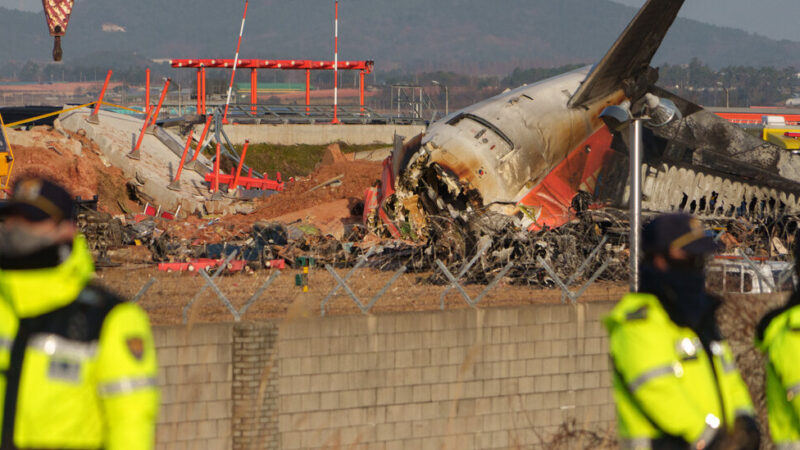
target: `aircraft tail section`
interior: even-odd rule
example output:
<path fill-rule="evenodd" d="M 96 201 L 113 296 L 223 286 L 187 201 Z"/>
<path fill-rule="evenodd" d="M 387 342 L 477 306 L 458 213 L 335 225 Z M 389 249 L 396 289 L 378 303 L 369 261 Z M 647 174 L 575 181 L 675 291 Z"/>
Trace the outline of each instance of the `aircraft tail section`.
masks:
<path fill-rule="evenodd" d="M 628 96 L 645 93 L 640 88 L 645 89 L 655 82 L 655 73 L 649 68 L 650 62 L 683 4 L 685 0 L 648 0 L 603 58 L 592 70 L 567 104 L 571 107 L 579 106 L 624 87 Z"/>

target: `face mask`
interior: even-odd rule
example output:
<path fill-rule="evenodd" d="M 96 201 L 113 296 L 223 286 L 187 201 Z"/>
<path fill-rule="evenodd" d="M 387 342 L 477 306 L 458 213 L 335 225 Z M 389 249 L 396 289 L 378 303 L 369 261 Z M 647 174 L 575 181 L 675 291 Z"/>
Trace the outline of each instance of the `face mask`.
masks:
<path fill-rule="evenodd" d="M 55 244 L 54 238 L 48 236 L 44 236 L 30 233 L 20 227 L 9 227 L 11 228 L 0 227 L 0 259 L 17 259 L 26 257 Z"/>
<path fill-rule="evenodd" d="M 664 302 L 668 302 L 671 310 L 678 314 L 679 321 L 694 328 L 702 321 L 715 304 L 707 295 L 705 291 L 705 274 L 701 271 L 672 269 L 662 272 L 648 265 L 642 265 L 642 283 L 648 287 L 647 291 L 654 293 Z"/>

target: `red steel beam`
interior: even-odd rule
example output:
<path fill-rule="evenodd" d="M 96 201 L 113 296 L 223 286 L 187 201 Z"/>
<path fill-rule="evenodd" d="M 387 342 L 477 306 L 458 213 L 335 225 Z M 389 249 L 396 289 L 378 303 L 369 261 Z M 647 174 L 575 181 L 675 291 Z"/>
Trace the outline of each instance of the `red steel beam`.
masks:
<path fill-rule="evenodd" d="M 251 86 L 251 112 L 256 115 L 257 109 L 257 89 L 258 85 L 257 78 L 257 69 L 251 67 L 251 78 L 250 82 Z"/>
<path fill-rule="evenodd" d="M 743 112 L 739 113 L 729 112 L 716 112 L 715 114 L 733 123 L 742 123 L 761 124 L 764 112 Z M 782 116 L 787 124 L 794 123 L 800 123 L 800 114 L 766 114 L 771 115 Z"/>
<path fill-rule="evenodd" d="M 207 114 L 206 97 L 207 93 L 206 92 L 206 76 L 205 67 L 201 67 L 202 91 L 202 114 Z"/>
<path fill-rule="evenodd" d="M 197 114 L 203 114 L 202 109 L 202 104 L 201 100 L 202 94 L 202 90 L 201 69 L 197 67 L 196 82 L 196 91 L 197 89 L 196 98 L 196 108 Z"/>
<path fill-rule="evenodd" d="M 306 78 L 305 91 L 306 113 L 309 114 L 310 112 L 310 69 L 305 69 Z"/>
<path fill-rule="evenodd" d="M 104 96 L 106 92 L 110 79 L 112 75 L 112 70 L 109 70 L 106 77 L 101 91 L 97 102 L 91 115 L 92 118 L 97 122 L 97 118 L 101 104 L 103 103 Z"/>
<path fill-rule="evenodd" d="M 334 70 L 336 64 L 332 61 L 294 60 L 271 60 L 249 59 L 239 59 L 236 64 L 238 68 L 265 69 L 296 70 L 308 69 L 309 70 Z M 233 59 L 174 59 L 169 61 L 172 68 L 196 68 L 200 67 L 213 68 L 232 68 L 234 61 Z M 370 60 L 364 61 L 338 61 L 338 70 L 363 70 L 368 74 L 372 73 L 374 62 Z"/>
<path fill-rule="evenodd" d="M 240 178 L 241 171 L 245 160 L 247 149 L 249 144 L 249 140 L 245 140 L 245 141 L 238 166 L 236 170 L 235 175 L 233 182 L 230 186 L 230 189 L 234 190 L 238 187 Z"/>
<path fill-rule="evenodd" d="M 163 103 L 165 99 L 171 80 L 171 78 L 167 78 L 163 87 L 159 101 L 152 118 L 151 125 L 155 126 Z"/>
<path fill-rule="evenodd" d="M 150 91 L 151 73 L 149 68 L 146 68 L 145 74 L 146 78 L 145 83 L 145 111 L 149 110 L 151 106 L 150 101 Z"/>
<path fill-rule="evenodd" d="M 364 71 L 360 71 L 360 107 L 361 105 L 360 111 L 363 116 L 364 110 L 364 100 L 365 78 L 365 73 Z"/>

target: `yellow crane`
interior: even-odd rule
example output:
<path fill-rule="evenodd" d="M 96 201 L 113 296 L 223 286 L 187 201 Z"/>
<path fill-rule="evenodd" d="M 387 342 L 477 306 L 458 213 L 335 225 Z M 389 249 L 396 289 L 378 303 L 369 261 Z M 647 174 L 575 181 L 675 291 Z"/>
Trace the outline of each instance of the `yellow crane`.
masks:
<path fill-rule="evenodd" d="M 5 130 L 5 126 L 0 115 L 0 189 L 6 189 L 8 188 L 14 161 L 13 151 L 12 150 Z"/>

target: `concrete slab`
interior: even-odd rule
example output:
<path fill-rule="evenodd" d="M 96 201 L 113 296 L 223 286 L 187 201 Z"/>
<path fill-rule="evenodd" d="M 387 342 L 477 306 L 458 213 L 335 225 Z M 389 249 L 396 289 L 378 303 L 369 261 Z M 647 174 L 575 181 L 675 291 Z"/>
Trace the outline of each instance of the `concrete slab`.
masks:
<path fill-rule="evenodd" d="M 325 145 L 335 142 L 341 142 L 353 145 L 392 144 L 395 133 L 410 138 L 426 130 L 424 125 L 362 125 L 350 124 L 344 125 L 314 124 L 233 124 L 222 127 L 233 145 L 242 145 L 246 139 L 252 144 L 258 144 L 295 145 L 299 144 L 316 145 Z M 202 130 L 204 124 L 197 124 L 194 129 L 197 136 Z"/>
<path fill-rule="evenodd" d="M 138 181 L 141 191 L 155 200 L 163 209 L 174 211 L 180 205 L 182 210 L 189 213 L 197 211 L 204 212 L 204 203 L 210 199 L 207 185 L 201 175 L 194 171 L 183 169 L 181 176 L 181 189 L 177 191 L 168 189 L 180 162 L 180 156 L 171 147 L 176 145 L 167 146 L 157 136 L 145 133 L 140 149 L 140 160 L 135 160 L 127 157 L 136 141 L 143 126 L 142 118 L 100 110 L 99 124 L 93 124 L 85 121 L 92 110 L 86 108 L 60 115 L 58 121 L 63 128 L 73 132 L 83 131 L 90 138 L 96 142 L 106 158 L 113 165 L 121 169 L 127 178 Z M 159 130 L 159 133 L 171 136 L 175 142 L 185 142 L 185 138 L 165 130 Z M 224 210 L 231 205 L 231 200 L 220 200 L 219 208 Z M 201 154 L 197 159 L 209 168 L 211 163 Z"/>

